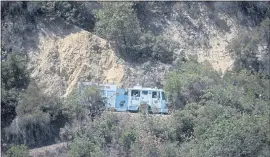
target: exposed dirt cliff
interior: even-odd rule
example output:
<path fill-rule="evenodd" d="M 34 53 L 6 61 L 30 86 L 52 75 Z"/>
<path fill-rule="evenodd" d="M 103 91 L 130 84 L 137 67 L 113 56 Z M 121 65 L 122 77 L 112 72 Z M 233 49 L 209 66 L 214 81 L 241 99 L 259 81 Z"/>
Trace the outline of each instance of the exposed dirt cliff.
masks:
<path fill-rule="evenodd" d="M 81 30 L 78 32 L 72 33 L 64 37 L 56 36 L 40 36 L 39 52 L 32 56 L 30 66 L 33 70 L 31 75 L 38 83 L 41 87 L 45 88 L 45 93 L 50 94 L 56 94 L 60 96 L 65 96 L 71 92 L 79 80 L 83 80 L 108 83 L 116 83 L 120 85 L 124 75 L 124 69 L 123 65 L 117 63 L 117 58 L 109 43 L 105 40 L 98 37 L 86 31 Z"/>

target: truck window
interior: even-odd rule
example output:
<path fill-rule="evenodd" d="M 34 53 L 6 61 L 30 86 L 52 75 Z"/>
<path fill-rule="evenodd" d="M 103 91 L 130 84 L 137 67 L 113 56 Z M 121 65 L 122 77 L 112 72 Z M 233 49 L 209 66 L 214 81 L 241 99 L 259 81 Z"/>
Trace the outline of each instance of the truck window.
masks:
<path fill-rule="evenodd" d="M 164 92 L 160 93 L 162 94 L 162 100 L 166 100 L 165 93 Z"/>
<path fill-rule="evenodd" d="M 153 91 L 152 94 L 152 98 L 159 98 L 157 96 L 157 92 L 155 91 Z"/>
<path fill-rule="evenodd" d="M 148 95 L 148 91 L 142 91 L 143 96 L 144 95 Z"/>
<path fill-rule="evenodd" d="M 131 92 L 131 96 L 140 97 L 140 91 L 138 90 L 132 90 Z"/>
<path fill-rule="evenodd" d="M 128 95 L 128 91 L 126 91 L 125 90 L 124 95 Z"/>

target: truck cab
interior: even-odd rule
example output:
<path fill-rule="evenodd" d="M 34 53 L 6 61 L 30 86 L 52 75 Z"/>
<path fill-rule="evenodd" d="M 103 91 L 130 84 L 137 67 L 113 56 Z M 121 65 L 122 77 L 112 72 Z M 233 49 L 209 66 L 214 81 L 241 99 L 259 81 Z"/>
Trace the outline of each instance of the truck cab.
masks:
<path fill-rule="evenodd" d="M 140 86 L 136 86 L 132 88 L 129 88 L 128 91 L 128 111 L 139 111 L 140 106 L 142 105 L 147 106 L 150 112 L 157 113 L 168 113 L 167 101 L 165 93 L 162 89 L 152 88 L 143 88 Z"/>

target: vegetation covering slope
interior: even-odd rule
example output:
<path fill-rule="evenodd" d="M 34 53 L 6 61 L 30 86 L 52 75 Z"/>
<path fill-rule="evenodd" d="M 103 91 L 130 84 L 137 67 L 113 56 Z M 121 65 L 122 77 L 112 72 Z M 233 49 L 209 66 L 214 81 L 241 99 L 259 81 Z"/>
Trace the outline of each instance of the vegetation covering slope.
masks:
<path fill-rule="evenodd" d="M 2 23 L 1 66 L 2 75 L 1 80 L 1 149 L 8 156 L 28 156 L 28 149 L 66 141 L 70 142 L 69 151 L 58 155 L 79 157 L 86 156 L 147 156 L 151 157 L 180 156 L 218 156 L 235 157 L 270 156 L 270 58 L 269 43 L 270 7 L 268 2 L 202 2 L 198 3 L 184 2 L 130 2 L 126 3 L 64 2 L 1 2 Z M 171 64 L 175 62 L 173 70 L 166 75 L 164 88 L 170 93 L 172 103 L 170 107 L 174 111 L 167 119 L 152 115 L 137 114 L 135 118 L 104 112 L 104 106 L 98 92 L 95 88 L 90 88 L 79 94 L 75 91 L 66 98 L 61 98 L 54 96 L 48 96 L 29 75 L 32 71 L 26 68 L 30 57 L 29 52 L 38 47 L 38 28 L 41 23 L 47 25 L 54 23 L 64 24 L 66 28 L 76 26 L 96 34 L 108 40 L 115 45 L 118 55 L 127 62 L 141 64 L 147 61 Z M 210 63 L 199 63 L 196 58 L 183 54 L 176 62 L 174 54 L 179 45 L 163 34 L 163 30 L 169 17 L 174 15 L 171 10 L 178 10 L 177 19 L 181 22 L 190 24 L 189 29 L 200 31 L 197 27 L 191 27 L 192 23 L 182 14 L 181 9 L 186 9 L 190 12 L 194 12 L 203 5 L 207 6 L 211 14 L 207 15 L 215 19 L 214 12 L 222 10 L 231 17 L 236 16 L 240 23 L 250 28 L 250 32 L 239 35 L 228 47 L 235 61 L 234 68 L 222 74 L 214 70 Z M 223 25 L 221 19 L 216 19 L 216 25 Z M 161 19 L 158 23 L 156 19 Z"/>

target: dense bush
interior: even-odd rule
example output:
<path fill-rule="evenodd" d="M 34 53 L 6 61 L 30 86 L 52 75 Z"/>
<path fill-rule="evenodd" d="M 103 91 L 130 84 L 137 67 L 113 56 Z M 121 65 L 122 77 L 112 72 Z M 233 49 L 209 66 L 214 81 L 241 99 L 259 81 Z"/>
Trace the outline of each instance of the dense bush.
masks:
<path fill-rule="evenodd" d="M 85 136 L 81 137 L 76 137 L 73 141 L 70 146 L 70 150 L 69 152 L 71 157 L 83 157 L 87 156 L 96 157 L 101 157 L 103 155 L 100 149 L 100 146 L 96 143 L 92 141 L 88 137 L 84 137 Z"/>
<path fill-rule="evenodd" d="M 212 69 L 210 65 L 206 63 L 202 64 L 199 63 L 195 60 L 190 60 L 188 61 L 180 62 L 177 69 L 172 72 L 168 74 L 165 85 L 165 90 L 171 94 L 173 103 L 177 109 L 178 108 L 185 106 L 183 105 L 185 104 L 199 101 L 204 93 L 204 91 L 214 84 L 215 84 L 219 81 L 220 77 L 218 73 Z"/>
<path fill-rule="evenodd" d="M 197 99 L 192 99 L 189 103 L 187 100 L 184 110 L 178 111 L 174 114 L 176 131 L 176 139 L 179 143 L 181 156 L 256 156 L 268 156 L 270 151 L 266 151 L 269 147 L 269 134 L 267 133 L 269 129 L 269 111 L 270 107 L 269 100 L 269 79 L 264 75 L 244 70 L 237 72 L 232 71 L 225 74 L 223 78 L 217 77 L 217 73 L 213 73 L 211 69 L 205 69 L 204 66 L 194 62 L 189 62 L 188 64 L 180 66 L 179 69 L 169 74 L 167 89 L 173 92 L 182 91 L 186 88 L 185 84 L 194 83 L 192 78 L 200 75 L 200 80 L 207 80 L 212 82 L 202 88 L 197 89 Z M 194 68 L 200 70 L 194 72 Z M 186 68 L 186 71 L 182 70 Z"/>
<path fill-rule="evenodd" d="M 72 92 L 68 97 L 64 99 L 64 104 L 61 108 L 62 112 L 65 116 L 69 117 L 70 120 L 75 119 L 81 121 L 89 120 L 86 118 L 93 118 L 96 116 L 100 116 L 102 112 L 105 108 L 105 101 L 101 97 L 98 89 L 94 87 L 86 87 L 78 91 L 77 89 Z"/>
<path fill-rule="evenodd" d="M 59 128 L 62 127 L 65 122 L 65 118 L 61 115 L 60 110 L 60 101 L 56 99 L 44 95 L 33 82 L 31 82 L 26 90 L 21 93 L 20 92 L 18 104 L 16 107 L 16 118 L 12 122 L 10 126 L 6 127 L 3 131 L 5 133 L 6 141 L 9 143 L 23 144 L 27 146 L 32 147 L 40 146 L 56 142 L 55 140 L 58 136 Z"/>
<path fill-rule="evenodd" d="M 29 157 L 29 152 L 27 147 L 23 145 L 11 145 L 10 149 L 8 150 L 6 155 L 8 156 L 6 157 Z"/>
<path fill-rule="evenodd" d="M 26 70 L 26 66 L 27 60 L 25 56 L 21 55 L 17 55 L 14 53 L 10 53 L 6 58 L 2 58 L 1 63 L 1 127 L 3 128 L 9 125 L 16 115 L 15 108 L 17 105 L 19 93 L 28 86 L 29 80 L 28 72 Z"/>
<path fill-rule="evenodd" d="M 131 145 L 135 141 L 137 136 L 134 130 L 132 129 L 127 129 L 126 131 L 125 129 L 121 135 L 120 140 L 119 142 L 121 147 L 122 145 L 123 149 L 124 154 L 125 152 L 124 156 L 130 156 L 129 153 L 130 153 Z"/>
<path fill-rule="evenodd" d="M 227 115 L 228 109 L 226 114 L 226 112 L 220 115 L 212 120 L 208 119 L 208 125 L 204 126 L 205 122 L 206 115 L 203 116 L 204 119 L 200 119 L 201 116 L 196 117 L 197 125 L 195 125 L 195 130 L 200 130 L 199 134 L 194 133 L 194 138 L 187 142 L 182 144 L 181 147 L 182 156 L 244 156 L 265 156 L 269 155 L 269 151 L 265 151 L 269 146 L 269 138 L 267 132 L 269 128 L 268 120 L 269 116 L 265 114 L 263 115 L 243 115 L 239 114 Z M 199 124 L 203 122 L 203 124 Z"/>

